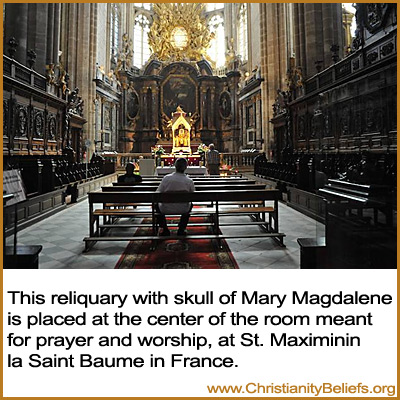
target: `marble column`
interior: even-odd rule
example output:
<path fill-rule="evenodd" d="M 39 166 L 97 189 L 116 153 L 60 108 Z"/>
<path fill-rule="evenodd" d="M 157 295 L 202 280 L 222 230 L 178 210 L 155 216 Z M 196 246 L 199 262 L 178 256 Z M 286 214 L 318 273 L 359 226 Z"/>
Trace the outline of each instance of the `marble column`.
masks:
<path fill-rule="evenodd" d="M 147 87 L 143 87 L 141 92 L 142 94 L 143 113 L 143 118 L 142 120 L 143 124 L 143 128 L 148 128 L 148 123 L 147 119 L 148 113 L 147 113 L 149 105 L 147 101 L 148 97 L 147 96 Z"/>
<path fill-rule="evenodd" d="M 47 41 L 46 56 L 46 64 L 52 63 L 56 65 L 58 64 L 59 57 L 58 55 L 59 51 L 60 29 L 60 4 L 56 4 L 51 3 L 48 4 L 47 21 L 47 36 L 46 43 Z"/>
<path fill-rule="evenodd" d="M 293 12 L 294 42 L 295 44 L 294 48 L 295 58 L 295 62 L 296 66 L 302 67 L 304 76 L 306 73 L 306 50 L 305 31 L 304 8 L 304 4 L 299 3 L 295 3 L 293 6 Z"/>
<path fill-rule="evenodd" d="M 333 20 L 334 16 L 332 11 L 332 4 L 322 4 L 322 14 L 323 36 L 323 67 L 326 67 L 330 65 L 332 61 L 332 58 L 330 53 L 330 49 L 331 45 L 335 42 L 334 31 L 335 30 L 328 28 L 333 26 Z M 339 45 L 342 43 L 335 43 Z"/>
<path fill-rule="evenodd" d="M 31 49 L 35 51 L 37 56 L 36 60 L 35 69 L 39 73 L 44 75 L 46 70 L 46 65 L 48 30 L 48 4 L 39 3 L 35 4 L 29 4 L 28 11 L 28 20 L 27 43 L 27 51 L 31 50 Z"/>
<path fill-rule="evenodd" d="M 332 63 L 332 55 L 330 49 L 333 43 L 340 46 L 339 56 L 343 55 L 342 48 L 343 38 L 341 4 L 337 3 L 306 3 L 304 4 L 293 4 L 294 10 L 293 16 L 294 20 L 294 30 L 295 50 L 296 66 L 301 66 L 303 70 L 303 74 L 304 78 L 310 77 L 317 72 L 315 64 L 318 61 L 323 69 L 329 67 Z"/>
<path fill-rule="evenodd" d="M 286 21 L 286 4 L 260 4 L 261 36 L 261 74 L 264 79 L 262 83 L 262 119 L 264 122 L 263 130 L 264 148 L 267 152 L 272 139 L 272 128 L 269 123 L 273 115 L 273 111 L 272 106 L 275 100 L 278 89 L 286 90 L 286 73 L 287 73 L 290 48 L 288 46 L 289 41 L 288 32 Z"/>
<path fill-rule="evenodd" d="M 157 85 L 153 84 L 151 90 L 152 88 L 152 107 L 153 111 L 152 116 L 152 129 L 157 131 L 158 134 L 159 128 L 159 117 L 158 119 L 159 112 L 158 108 L 159 100 L 159 89 Z M 154 111 L 157 110 L 157 112 Z"/>
<path fill-rule="evenodd" d="M 36 52 L 36 60 L 34 68 L 39 73 L 44 75 L 46 72 L 46 65 L 52 63 L 57 64 L 58 60 L 59 43 L 60 35 L 60 4 L 29 3 L 31 4 L 7 4 L 5 18 L 5 36 L 4 41 L 6 53 L 7 53 L 7 43 L 10 37 L 14 37 L 18 40 L 19 44 L 16 55 L 16 59 L 24 65 L 27 65 L 27 51 L 32 50 Z"/>
<path fill-rule="evenodd" d="M 318 61 L 324 61 L 324 39 L 322 25 L 322 4 L 305 3 L 304 6 L 305 30 L 306 54 L 306 58 L 305 71 L 307 76 L 311 76 L 316 73 L 315 62 Z"/>
<path fill-rule="evenodd" d="M 239 151 L 240 141 L 240 133 L 241 131 L 240 126 L 239 111 L 239 107 L 238 96 L 236 94 L 238 90 L 240 77 L 240 71 L 231 71 L 227 73 L 227 75 L 229 88 L 231 93 L 233 93 L 232 100 L 232 118 L 231 123 L 233 148 L 232 151 L 237 152 Z"/>
<path fill-rule="evenodd" d="M 215 98 L 216 98 L 215 89 L 214 87 L 211 87 L 211 122 L 210 127 L 213 129 L 217 128 L 216 127 L 216 115 L 217 108 Z"/>
<path fill-rule="evenodd" d="M 78 86 L 80 95 L 84 101 L 84 118 L 89 122 L 84 125 L 83 139 L 90 139 L 94 144 L 95 135 L 95 109 L 93 101 L 96 99 L 96 86 L 94 82 L 97 47 L 97 9 L 98 5 L 94 3 L 76 4 L 61 4 L 62 23 L 61 28 L 61 42 L 60 49 L 62 52 L 61 60 L 70 77 L 69 87 L 73 89 Z M 94 146 L 89 150 L 94 151 Z"/>
<path fill-rule="evenodd" d="M 50 3 L 52 4 L 48 4 L 47 23 L 47 36 L 46 40 L 47 44 L 46 53 L 46 64 L 49 64 L 53 62 L 54 57 L 54 22 L 55 24 L 54 17 L 54 4 Z"/>
<path fill-rule="evenodd" d="M 54 18 L 53 39 L 53 53 L 52 62 L 56 64 L 58 64 L 59 60 L 60 42 L 60 26 L 61 8 L 60 4 L 54 4 Z"/>
<path fill-rule="evenodd" d="M 7 3 L 5 10 L 6 15 L 5 26 L 5 45 L 4 50 L 7 55 L 8 42 L 13 36 L 18 42 L 18 46 L 16 50 L 15 59 L 21 63 L 25 65 L 26 61 L 27 42 L 28 22 L 28 4 L 11 4 Z"/>
<path fill-rule="evenodd" d="M 207 100 L 206 98 L 207 94 L 207 90 L 205 87 L 201 87 L 200 91 L 201 101 L 201 110 L 200 129 L 202 130 L 207 128 L 207 122 L 206 117 L 207 111 L 206 113 L 207 105 Z"/>

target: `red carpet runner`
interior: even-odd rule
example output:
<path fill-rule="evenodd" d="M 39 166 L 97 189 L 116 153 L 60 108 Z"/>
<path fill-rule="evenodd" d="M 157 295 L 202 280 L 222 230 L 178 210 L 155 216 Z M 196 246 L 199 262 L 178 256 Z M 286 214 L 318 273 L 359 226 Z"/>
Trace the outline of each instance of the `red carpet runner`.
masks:
<path fill-rule="evenodd" d="M 238 266 L 225 240 L 222 240 L 222 248 L 219 249 L 215 240 L 167 240 L 163 241 L 159 241 L 155 251 L 150 251 L 151 241 L 134 241 L 130 242 L 116 265 L 115 269 L 238 269 Z M 188 229 L 189 234 L 210 234 L 211 228 L 206 226 L 189 226 Z M 150 231 L 148 227 L 139 228 L 141 236 Z M 191 218 L 190 222 L 203 222 L 206 220 L 198 217 L 196 218 Z"/>

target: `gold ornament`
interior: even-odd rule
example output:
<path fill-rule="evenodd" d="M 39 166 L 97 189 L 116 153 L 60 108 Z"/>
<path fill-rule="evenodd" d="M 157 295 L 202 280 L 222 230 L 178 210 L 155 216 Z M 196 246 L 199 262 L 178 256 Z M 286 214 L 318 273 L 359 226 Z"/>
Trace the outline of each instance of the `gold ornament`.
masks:
<path fill-rule="evenodd" d="M 173 46 L 174 47 L 180 50 L 182 50 L 187 47 L 188 41 L 188 36 L 187 32 L 185 28 L 179 26 L 179 27 L 174 28 L 171 34 L 171 42 Z"/>
<path fill-rule="evenodd" d="M 199 61 L 203 58 L 208 58 L 206 53 L 213 35 L 210 32 L 204 14 L 205 5 L 201 3 L 153 3 L 154 19 L 148 37 L 150 47 L 153 53 L 152 57 L 164 62 L 187 61 Z"/>

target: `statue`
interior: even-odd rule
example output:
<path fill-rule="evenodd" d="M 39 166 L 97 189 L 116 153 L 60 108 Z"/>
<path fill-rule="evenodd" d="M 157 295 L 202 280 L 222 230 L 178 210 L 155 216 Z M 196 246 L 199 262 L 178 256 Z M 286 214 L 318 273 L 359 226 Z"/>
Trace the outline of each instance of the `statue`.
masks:
<path fill-rule="evenodd" d="M 196 125 L 200 118 L 200 115 L 196 112 L 190 117 L 191 135 L 191 139 L 194 139 L 196 136 Z"/>
<path fill-rule="evenodd" d="M 181 106 L 177 106 L 176 110 L 173 114 L 171 122 L 172 126 L 171 127 L 173 137 L 172 138 L 172 145 L 173 143 L 172 153 L 178 153 L 182 152 L 191 154 L 191 136 L 190 138 L 192 128 L 191 123 L 191 119 L 182 108 Z M 164 124 L 168 121 L 164 121 Z"/>
<path fill-rule="evenodd" d="M 174 141 L 175 139 L 174 146 L 177 147 L 188 147 L 190 139 L 189 138 L 189 133 L 187 129 L 185 129 L 183 125 L 180 125 L 178 129 L 178 135 L 175 136 Z"/>
<path fill-rule="evenodd" d="M 172 122 L 164 112 L 161 115 L 161 123 L 163 132 L 163 136 L 166 140 L 170 140 L 172 128 Z"/>
<path fill-rule="evenodd" d="M 78 115 L 83 117 L 83 113 L 84 101 L 80 95 L 79 97 L 79 88 L 75 88 L 74 90 L 70 92 L 69 97 L 68 112 L 74 114 Z"/>

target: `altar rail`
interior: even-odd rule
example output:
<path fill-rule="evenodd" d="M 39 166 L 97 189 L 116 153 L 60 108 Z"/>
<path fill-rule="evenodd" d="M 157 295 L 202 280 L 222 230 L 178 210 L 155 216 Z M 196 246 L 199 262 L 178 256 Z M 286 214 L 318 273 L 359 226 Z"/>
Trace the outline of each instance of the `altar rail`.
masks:
<path fill-rule="evenodd" d="M 102 157 L 115 163 L 117 171 L 119 169 L 125 169 L 126 165 L 133 162 L 138 162 L 140 156 L 141 157 L 145 159 L 150 159 L 154 156 L 150 153 L 117 153 L 111 154 L 104 153 L 106 154 L 102 154 Z"/>
<path fill-rule="evenodd" d="M 249 167 L 254 165 L 254 159 L 259 153 L 221 153 L 221 163 L 232 166 L 234 168 Z M 114 154 L 101 154 L 107 160 L 109 160 L 115 163 L 117 169 L 124 169 L 128 162 L 138 162 L 140 156 L 146 159 L 150 159 L 154 156 L 150 153 L 116 153 Z"/>
<path fill-rule="evenodd" d="M 254 164 L 254 158 L 260 153 L 223 153 L 221 154 L 222 164 L 224 164 L 229 165 L 235 168 L 246 167 L 255 165 Z"/>

